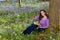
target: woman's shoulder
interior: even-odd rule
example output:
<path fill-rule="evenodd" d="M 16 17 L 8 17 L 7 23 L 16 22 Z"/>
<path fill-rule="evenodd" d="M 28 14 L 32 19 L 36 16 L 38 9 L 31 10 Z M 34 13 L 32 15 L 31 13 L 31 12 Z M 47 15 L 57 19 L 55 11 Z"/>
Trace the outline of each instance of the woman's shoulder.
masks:
<path fill-rule="evenodd" d="M 47 17 L 43 17 L 45 18 L 42 18 L 42 20 L 47 20 Z"/>
<path fill-rule="evenodd" d="M 49 18 L 44 18 L 45 21 L 49 21 Z"/>
<path fill-rule="evenodd" d="M 49 17 L 48 19 L 47 17 L 45 21 L 49 21 Z"/>
<path fill-rule="evenodd" d="M 49 20 L 49 18 L 47 17 L 45 17 L 45 20 Z"/>

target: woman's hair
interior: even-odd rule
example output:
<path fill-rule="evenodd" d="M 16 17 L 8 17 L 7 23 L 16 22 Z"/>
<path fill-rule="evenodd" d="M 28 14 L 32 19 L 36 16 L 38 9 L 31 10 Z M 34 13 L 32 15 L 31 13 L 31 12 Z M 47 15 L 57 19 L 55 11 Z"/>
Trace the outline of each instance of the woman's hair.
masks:
<path fill-rule="evenodd" d="M 49 17 L 46 11 L 44 10 L 40 10 L 40 13 L 38 19 L 40 20 L 44 17 L 41 15 L 41 11 L 45 12 L 45 14 L 47 17 L 48 19 Z"/>

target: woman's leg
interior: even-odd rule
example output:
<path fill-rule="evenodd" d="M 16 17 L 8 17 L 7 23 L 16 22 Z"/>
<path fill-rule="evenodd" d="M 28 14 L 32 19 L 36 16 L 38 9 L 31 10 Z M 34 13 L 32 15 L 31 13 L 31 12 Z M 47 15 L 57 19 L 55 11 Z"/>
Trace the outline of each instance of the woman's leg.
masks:
<path fill-rule="evenodd" d="M 35 25 L 34 23 L 30 25 L 27 29 L 23 31 L 23 34 L 30 34 L 36 27 L 37 29 L 37 25 Z"/>

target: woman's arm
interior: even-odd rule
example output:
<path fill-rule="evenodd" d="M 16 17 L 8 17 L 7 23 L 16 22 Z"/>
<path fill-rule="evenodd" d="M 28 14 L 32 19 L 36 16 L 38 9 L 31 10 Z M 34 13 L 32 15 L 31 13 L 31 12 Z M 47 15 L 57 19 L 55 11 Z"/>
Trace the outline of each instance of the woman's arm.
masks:
<path fill-rule="evenodd" d="M 38 22 L 35 24 L 39 26 L 37 27 L 42 27 L 42 25 Z"/>
<path fill-rule="evenodd" d="M 43 26 L 40 24 L 38 24 L 38 27 L 41 28 Z"/>
<path fill-rule="evenodd" d="M 32 19 L 34 20 L 38 20 L 39 15 L 34 18 Z"/>

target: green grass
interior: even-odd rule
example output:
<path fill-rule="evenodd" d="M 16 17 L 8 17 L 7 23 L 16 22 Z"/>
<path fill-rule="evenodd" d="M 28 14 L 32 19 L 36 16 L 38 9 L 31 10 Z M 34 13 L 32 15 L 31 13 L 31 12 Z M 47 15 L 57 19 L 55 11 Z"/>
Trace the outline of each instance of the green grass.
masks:
<path fill-rule="evenodd" d="M 8 14 L 8 11 L 4 11 L 6 12 L 0 12 L 0 40 L 37 40 L 38 38 L 38 32 L 33 32 L 29 35 L 25 35 L 25 36 L 21 34 L 23 31 L 24 30 L 31 24 L 33 23 L 32 17 L 33 19 L 37 14 L 38 16 L 38 12 L 27 13 L 23 13 L 19 15 L 15 15 L 13 11 L 11 13 L 10 10 Z M 55 40 L 53 39 L 57 40 L 60 40 L 60 36 L 56 33 L 55 35 L 54 31 L 52 34 L 51 28 L 50 28 L 46 30 L 45 39 L 43 40 Z M 41 32 L 40 35 L 42 34 Z"/>

